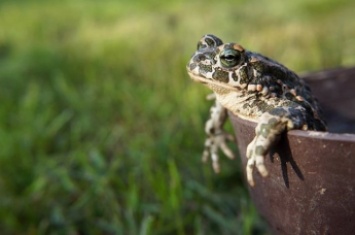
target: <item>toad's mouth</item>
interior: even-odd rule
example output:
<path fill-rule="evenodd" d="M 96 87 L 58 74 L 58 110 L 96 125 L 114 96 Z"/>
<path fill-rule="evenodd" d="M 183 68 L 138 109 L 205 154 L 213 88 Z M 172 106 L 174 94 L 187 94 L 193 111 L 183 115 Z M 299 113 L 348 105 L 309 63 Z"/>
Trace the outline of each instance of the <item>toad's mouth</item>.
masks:
<path fill-rule="evenodd" d="M 196 74 L 191 71 L 188 71 L 188 73 L 192 80 L 202 83 L 206 85 L 211 85 L 209 84 L 223 88 L 228 90 L 237 91 L 241 91 L 241 88 L 237 87 L 234 87 L 225 83 L 219 82 L 219 81 L 207 79 L 200 76 Z"/>

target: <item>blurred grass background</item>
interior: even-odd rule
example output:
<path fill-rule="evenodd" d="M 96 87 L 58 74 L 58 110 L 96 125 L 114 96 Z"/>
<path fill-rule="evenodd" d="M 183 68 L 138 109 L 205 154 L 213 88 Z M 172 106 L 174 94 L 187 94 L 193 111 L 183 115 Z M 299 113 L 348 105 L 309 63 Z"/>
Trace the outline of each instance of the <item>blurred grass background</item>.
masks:
<path fill-rule="evenodd" d="M 2 0 L 0 6 L 0 234 L 7 234 L 216 234 L 267 234 L 267 229 L 249 199 L 238 160 L 232 162 L 222 158 L 222 172 L 218 175 L 213 173 L 209 164 L 201 165 L 200 159 L 204 138 L 204 122 L 207 118 L 210 103 L 204 100 L 208 89 L 190 81 L 184 67 L 202 35 L 212 32 L 226 41 L 236 41 L 251 50 L 260 52 L 278 60 L 297 72 L 355 65 L 355 39 L 354 0 L 283 1 L 279 0 L 224 1 L 180 0 L 164 1 L 152 0 L 89 1 L 79 0 L 55 1 L 26 1 Z"/>

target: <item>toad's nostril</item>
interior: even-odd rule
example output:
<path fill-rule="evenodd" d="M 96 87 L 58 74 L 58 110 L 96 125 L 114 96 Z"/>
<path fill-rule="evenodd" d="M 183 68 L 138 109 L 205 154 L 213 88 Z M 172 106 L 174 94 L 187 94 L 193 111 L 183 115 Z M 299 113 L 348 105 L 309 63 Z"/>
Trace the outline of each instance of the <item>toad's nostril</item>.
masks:
<path fill-rule="evenodd" d="M 199 54 L 195 56 L 195 61 L 198 62 L 205 60 L 206 60 L 206 56 L 203 54 Z"/>

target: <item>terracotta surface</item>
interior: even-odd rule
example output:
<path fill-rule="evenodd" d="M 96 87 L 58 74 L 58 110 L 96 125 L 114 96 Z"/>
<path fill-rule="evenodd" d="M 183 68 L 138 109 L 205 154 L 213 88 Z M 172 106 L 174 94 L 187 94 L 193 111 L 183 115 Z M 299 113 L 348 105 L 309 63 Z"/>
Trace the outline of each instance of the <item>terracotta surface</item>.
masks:
<path fill-rule="evenodd" d="M 266 160 L 266 165 L 270 175 L 266 178 L 262 178 L 255 170 L 254 175 L 256 186 L 249 188 L 250 194 L 258 210 L 270 225 L 271 231 L 275 234 L 355 234 L 355 133 L 355 117 L 355 68 L 319 72 L 303 76 L 310 86 L 324 108 L 329 126 L 330 133 L 306 131 L 292 131 L 283 135 L 280 142 Z M 230 114 L 235 131 L 243 166 L 246 165 L 245 151 L 248 144 L 254 136 L 254 129 L 256 124 L 246 121 Z"/>

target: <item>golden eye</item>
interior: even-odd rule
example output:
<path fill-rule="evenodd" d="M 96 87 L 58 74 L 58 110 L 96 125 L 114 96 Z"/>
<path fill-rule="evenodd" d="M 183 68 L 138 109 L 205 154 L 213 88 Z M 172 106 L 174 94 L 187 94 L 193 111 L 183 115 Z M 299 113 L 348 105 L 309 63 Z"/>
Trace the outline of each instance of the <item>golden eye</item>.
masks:
<path fill-rule="evenodd" d="M 220 56 L 220 60 L 223 67 L 230 68 L 235 66 L 240 63 L 241 57 L 241 52 L 233 49 L 227 48 L 229 49 L 223 50 Z"/>

